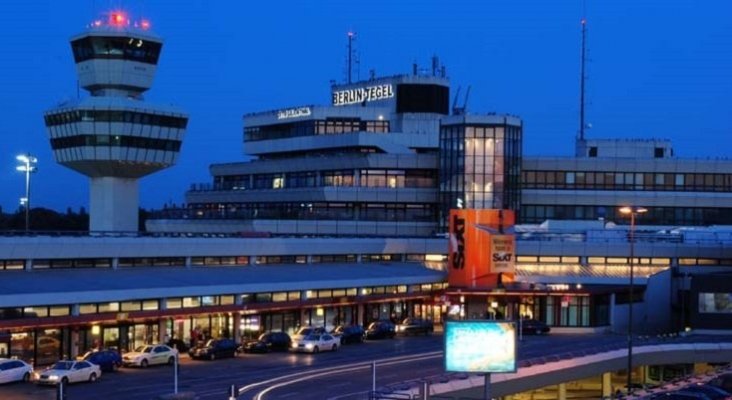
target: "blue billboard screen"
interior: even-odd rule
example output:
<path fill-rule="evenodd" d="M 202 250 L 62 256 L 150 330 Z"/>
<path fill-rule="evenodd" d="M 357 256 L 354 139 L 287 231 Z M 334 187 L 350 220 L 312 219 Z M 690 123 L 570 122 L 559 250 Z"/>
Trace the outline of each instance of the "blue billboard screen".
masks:
<path fill-rule="evenodd" d="M 515 324 L 511 322 L 493 321 L 445 321 L 445 370 L 449 372 L 468 372 L 495 373 L 516 372 L 516 331 Z"/>

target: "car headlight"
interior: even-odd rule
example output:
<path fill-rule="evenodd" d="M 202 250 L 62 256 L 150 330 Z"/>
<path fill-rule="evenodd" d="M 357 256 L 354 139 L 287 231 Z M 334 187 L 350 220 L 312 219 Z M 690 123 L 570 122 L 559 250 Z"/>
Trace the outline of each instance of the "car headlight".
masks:
<path fill-rule="evenodd" d="M 55 381 L 59 379 L 59 376 L 57 375 L 50 375 L 49 378 L 49 380 Z"/>
<path fill-rule="evenodd" d="M 307 343 L 309 344 L 306 344 L 306 348 L 309 349 L 311 349 L 315 346 L 311 343 Z"/>
<path fill-rule="evenodd" d="M 295 342 L 294 341 L 291 345 L 292 348 L 297 348 L 298 346 L 299 345 Z"/>

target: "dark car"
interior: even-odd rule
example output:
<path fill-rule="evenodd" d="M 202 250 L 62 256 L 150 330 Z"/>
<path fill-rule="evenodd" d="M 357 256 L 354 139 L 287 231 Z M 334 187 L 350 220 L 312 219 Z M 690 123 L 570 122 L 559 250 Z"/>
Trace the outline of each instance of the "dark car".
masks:
<path fill-rule="evenodd" d="M 291 345 L 291 338 L 286 332 L 268 332 L 260 335 L 258 339 L 244 342 L 238 349 L 240 352 L 251 353 L 264 353 L 272 351 L 287 351 Z"/>
<path fill-rule="evenodd" d="M 405 318 L 396 328 L 396 332 L 400 334 L 409 335 L 423 334 L 426 335 L 433 333 L 434 329 L 433 321 L 429 320 L 417 318 Z"/>
<path fill-rule="evenodd" d="M 549 333 L 551 329 L 548 325 L 541 321 L 533 319 L 523 319 L 516 325 L 520 325 L 520 327 L 522 334 L 530 334 L 540 335 Z"/>
<path fill-rule="evenodd" d="M 117 370 L 122 364 L 122 358 L 118 351 L 106 349 L 105 350 L 89 351 L 80 358 L 91 363 L 98 365 L 102 371 L 108 372 Z"/>
<path fill-rule="evenodd" d="M 371 323 L 365 333 L 364 338 L 367 339 L 377 339 L 394 338 L 396 334 L 395 326 L 392 322 L 388 321 L 377 321 Z"/>
<path fill-rule="evenodd" d="M 173 338 L 175 339 L 170 339 L 166 344 L 170 347 L 175 349 L 179 351 L 179 353 L 183 353 L 188 352 L 189 348 L 188 344 L 184 341 L 180 339 L 177 339 Z"/>
<path fill-rule="evenodd" d="M 230 339 L 211 339 L 204 345 L 190 349 L 189 354 L 191 358 L 198 359 L 203 359 L 214 360 L 218 358 L 235 357 L 237 347 L 235 342 Z"/>
<path fill-rule="evenodd" d="M 364 339 L 365 332 L 362 326 L 358 325 L 342 326 L 342 325 L 335 328 L 331 333 L 335 336 L 340 337 L 341 344 L 358 343 L 362 343 Z"/>

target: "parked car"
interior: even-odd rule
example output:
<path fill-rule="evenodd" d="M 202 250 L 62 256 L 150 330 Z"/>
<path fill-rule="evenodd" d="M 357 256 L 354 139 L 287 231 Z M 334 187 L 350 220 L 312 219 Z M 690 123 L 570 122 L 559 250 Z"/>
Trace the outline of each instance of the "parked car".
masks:
<path fill-rule="evenodd" d="M 279 350 L 280 351 L 287 351 L 291 346 L 292 340 L 288 334 L 284 332 L 268 332 L 260 335 L 258 339 L 244 342 L 238 349 L 240 352 L 251 353 L 262 353 Z"/>
<path fill-rule="evenodd" d="M 15 359 L 0 359 L 0 384 L 21 381 L 29 381 L 33 375 L 33 367 L 24 361 Z"/>
<path fill-rule="evenodd" d="M 321 334 L 325 333 L 325 329 L 322 327 L 316 327 L 309 326 L 305 327 L 301 327 L 291 338 L 293 341 L 302 339 L 306 336 L 313 334 Z"/>
<path fill-rule="evenodd" d="M 211 339 L 203 345 L 190 349 L 189 356 L 194 359 L 203 359 L 214 360 L 218 358 L 235 357 L 237 348 L 236 343 L 234 340 L 226 338 L 220 339 Z"/>
<path fill-rule="evenodd" d="M 365 339 L 375 339 L 394 338 L 396 334 L 395 330 L 395 326 L 392 322 L 388 321 L 377 321 L 371 323 L 367 329 L 365 333 Z"/>
<path fill-rule="evenodd" d="M 331 350 L 332 351 L 337 351 L 339 344 L 339 339 L 328 333 L 321 334 L 310 334 L 299 340 L 291 342 L 291 350 L 297 352 L 304 352 L 317 353 L 321 351 Z"/>
<path fill-rule="evenodd" d="M 358 343 L 363 343 L 365 331 L 362 326 L 358 325 L 351 325 L 347 326 L 339 325 L 330 333 L 339 338 L 341 344 Z"/>
<path fill-rule="evenodd" d="M 178 354 L 178 350 L 170 348 L 166 345 L 158 344 L 160 345 L 145 345 L 137 347 L 134 352 L 126 353 L 122 356 L 124 366 L 137 366 L 145 368 L 150 365 L 163 364 L 173 365 Z"/>
<path fill-rule="evenodd" d="M 533 334 L 540 335 L 544 334 L 549 333 L 551 329 L 548 325 L 541 321 L 533 319 L 524 319 L 520 321 L 520 327 L 522 334 L 529 335 Z"/>
<path fill-rule="evenodd" d="M 432 334 L 434 330 L 434 326 L 432 321 L 424 319 L 416 318 L 407 318 L 402 321 L 402 323 L 396 326 L 396 332 L 400 334 L 407 335 L 411 335 L 422 334 L 427 335 Z"/>
<path fill-rule="evenodd" d="M 114 350 L 104 349 L 106 350 L 89 351 L 79 358 L 88 361 L 99 366 L 102 371 L 108 372 L 117 370 L 122 364 L 122 358 L 118 352 Z"/>
<path fill-rule="evenodd" d="M 184 341 L 180 339 L 171 339 L 166 343 L 165 344 L 169 347 L 178 350 L 179 353 L 187 353 L 189 350 L 189 345 Z"/>
<path fill-rule="evenodd" d="M 59 361 L 52 366 L 40 372 L 35 374 L 35 381 L 39 384 L 45 384 L 56 385 L 62 382 L 65 384 L 88 381 L 89 382 L 95 382 L 101 376 L 102 372 L 99 366 L 88 361 Z"/>

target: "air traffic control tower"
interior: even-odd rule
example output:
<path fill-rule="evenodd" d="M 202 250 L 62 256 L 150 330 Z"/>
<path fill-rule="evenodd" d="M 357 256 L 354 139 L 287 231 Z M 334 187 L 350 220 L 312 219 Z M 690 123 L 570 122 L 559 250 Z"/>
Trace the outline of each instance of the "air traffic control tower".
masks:
<path fill-rule="evenodd" d="M 142 94 L 152 86 L 162 45 L 162 39 L 150 31 L 150 23 L 144 20 L 133 23 L 125 12 L 110 12 L 107 19 L 94 21 L 86 31 L 70 39 L 80 87 L 89 92 L 91 96 L 62 103 L 45 113 L 45 122 L 56 162 L 90 177 L 90 231 L 138 231 L 138 180 L 147 175 L 171 166 L 176 162 L 189 119 L 186 114 L 172 106 L 151 104 L 143 101 Z"/>

